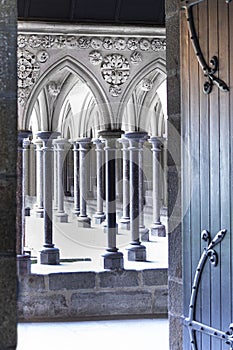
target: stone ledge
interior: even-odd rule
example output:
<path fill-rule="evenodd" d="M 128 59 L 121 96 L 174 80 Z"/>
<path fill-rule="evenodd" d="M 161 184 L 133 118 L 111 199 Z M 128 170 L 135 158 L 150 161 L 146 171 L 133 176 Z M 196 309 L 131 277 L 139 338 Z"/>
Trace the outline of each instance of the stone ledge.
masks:
<path fill-rule="evenodd" d="M 133 270 L 94 272 L 87 272 L 57 273 L 46 275 L 38 275 L 32 274 L 19 280 L 18 316 L 20 321 L 52 320 L 61 319 L 65 320 L 76 319 L 83 319 L 93 317 L 100 317 L 125 316 L 132 317 L 138 315 L 143 315 L 154 317 L 161 314 L 166 315 L 168 308 L 167 293 L 168 295 L 167 280 L 167 269 L 162 269 L 152 270 L 140 271 Z"/>

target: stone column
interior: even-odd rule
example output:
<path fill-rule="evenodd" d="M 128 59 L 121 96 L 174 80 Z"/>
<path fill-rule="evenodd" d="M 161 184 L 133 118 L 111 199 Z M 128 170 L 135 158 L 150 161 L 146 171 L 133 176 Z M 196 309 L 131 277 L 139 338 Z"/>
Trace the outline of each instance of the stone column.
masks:
<path fill-rule="evenodd" d="M 123 269 L 123 253 L 119 252 L 116 246 L 117 223 L 116 220 L 116 192 L 115 171 L 116 145 L 116 141 L 121 135 L 123 131 L 117 130 L 105 130 L 99 132 L 100 138 L 105 141 L 105 160 L 106 182 L 106 227 L 108 243 L 107 253 L 103 256 L 104 258 L 104 269 Z"/>
<path fill-rule="evenodd" d="M 144 222 L 144 199 L 145 201 L 144 194 L 144 180 L 143 161 L 143 145 L 147 138 L 146 136 L 145 138 L 140 140 L 139 145 L 139 227 L 140 237 L 142 241 L 149 241 L 149 229 L 145 227 Z"/>
<path fill-rule="evenodd" d="M 58 163 L 57 159 L 58 157 L 57 146 L 55 143 L 53 146 L 53 181 L 53 201 L 53 210 L 57 210 L 58 208 Z"/>
<path fill-rule="evenodd" d="M 77 142 L 72 140 L 70 140 L 70 142 L 73 146 L 73 150 L 74 168 L 74 206 L 72 211 L 75 216 L 78 216 L 80 213 L 80 200 L 79 181 L 79 146 Z"/>
<path fill-rule="evenodd" d="M 123 169 L 122 168 L 123 174 L 123 179 L 122 177 L 123 183 L 123 214 L 120 220 L 120 225 L 122 229 L 130 229 L 130 207 L 129 202 L 130 204 L 129 195 L 129 149 L 128 151 L 129 141 L 123 135 L 118 141 L 122 144 L 123 164 L 122 163 Z"/>
<path fill-rule="evenodd" d="M 166 236 L 165 227 L 162 223 L 161 225 L 160 216 L 160 164 L 159 160 L 160 160 L 161 145 L 161 141 L 159 137 L 150 137 L 149 141 L 152 145 L 153 161 L 153 224 L 151 228 L 151 234 L 154 235 L 161 237 L 162 237 Z"/>
<path fill-rule="evenodd" d="M 94 216 L 95 220 L 95 223 L 100 224 L 104 221 L 106 217 L 104 212 L 103 211 L 103 152 L 104 144 L 100 139 L 96 139 L 92 141 L 96 146 L 96 158 L 97 178 L 97 210 Z"/>
<path fill-rule="evenodd" d="M 42 218 L 43 218 L 44 207 L 43 206 L 43 148 L 42 150 L 43 142 L 40 139 L 32 140 L 36 147 L 36 190 L 37 202 L 35 210 L 36 214 L 37 217 Z"/>
<path fill-rule="evenodd" d="M 56 140 L 53 140 L 53 143 L 56 148 L 56 152 L 57 158 L 56 162 L 57 168 L 57 212 L 55 215 L 57 223 L 58 222 L 68 223 L 68 216 L 66 212 L 65 214 L 64 207 L 64 194 L 63 175 L 63 171 L 65 155 L 65 146 L 67 145 L 67 141 L 65 139 L 61 138 L 57 138 Z"/>
<path fill-rule="evenodd" d="M 141 245 L 139 234 L 139 219 L 140 215 L 139 208 L 139 149 L 139 145 L 141 141 L 147 134 L 143 132 L 129 132 L 124 135 L 129 141 L 130 163 L 130 222 L 131 240 L 130 247 L 126 250 L 128 250 L 128 260 L 133 261 L 146 261 L 146 250 L 145 246 Z"/>
<path fill-rule="evenodd" d="M 87 216 L 86 206 L 87 192 L 87 159 L 86 157 L 90 149 L 91 138 L 81 138 L 76 140 L 79 146 L 79 165 L 80 177 L 79 175 L 80 183 L 79 181 L 80 187 L 80 213 L 78 219 L 78 225 L 79 227 L 88 228 L 91 226 L 91 221 L 90 217 Z"/>
<path fill-rule="evenodd" d="M 17 205 L 16 228 L 16 248 L 17 258 L 18 272 L 21 276 L 21 274 L 30 273 L 30 256 L 24 252 L 25 238 L 25 197 L 24 199 L 25 193 L 25 173 L 26 153 L 28 148 L 30 144 L 28 137 L 31 136 L 32 132 L 28 130 L 22 130 L 18 132 L 18 143 L 17 166 Z"/>
<path fill-rule="evenodd" d="M 59 249 L 54 246 L 53 242 L 53 238 L 52 203 L 52 195 L 53 175 L 53 171 L 52 167 L 53 163 L 53 140 L 61 134 L 57 132 L 44 131 L 40 131 L 35 134 L 43 141 L 43 176 L 44 210 L 44 249 L 40 253 L 40 263 L 42 264 L 55 265 L 59 264 Z"/>

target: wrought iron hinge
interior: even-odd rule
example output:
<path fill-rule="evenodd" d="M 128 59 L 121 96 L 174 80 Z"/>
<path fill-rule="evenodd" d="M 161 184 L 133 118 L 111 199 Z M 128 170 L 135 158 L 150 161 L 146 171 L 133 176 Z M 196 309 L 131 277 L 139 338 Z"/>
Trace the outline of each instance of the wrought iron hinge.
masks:
<path fill-rule="evenodd" d="M 201 49 L 195 26 L 193 12 L 193 7 L 198 4 L 206 0 L 181 0 L 181 9 L 184 9 L 186 13 L 186 17 L 188 25 L 189 34 L 196 56 L 204 75 L 207 79 L 204 84 L 203 89 L 204 93 L 209 94 L 212 90 L 214 83 L 221 91 L 229 91 L 229 88 L 226 83 L 215 75 L 218 70 L 219 66 L 218 60 L 217 56 L 213 56 L 210 60 L 210 64 L 208 65 L 205 59 Z M 226 3 L 229 3 L 233 0 L 225 0 Z"/>
<path fill-rule="evenodd" d="M 228 345 L 230 345 L 230 349 L 233 350 L 233 324 L 231 323 L 227 332 L 222 331 L 209 326 L 195 320 L 195 315 L 198 289 L 200 282 L 202 273 L 206 262 L 208 259 L 213 266 L 217 266 L 218 262 L 218 256 L 217 252 L 213 249 L 216 245 L 222 241 L 227 231 L 226 230 L 222 230 L 217 233 L 215 237 L 211 241 L 210 233 L 205 230 L 201 233 L 203 241 L 204 239 L 207 243 L 207 247 L 204 249 L 197 266 L 193 282 L 189 308 L 189 313 L 188 317 L 184 318 L 184 325 L 188 327 L 189 333 L 191 346 L 192 350 L 197 350 L 196 335 L 197 331 L 217 338 L 222 340 Z"/>

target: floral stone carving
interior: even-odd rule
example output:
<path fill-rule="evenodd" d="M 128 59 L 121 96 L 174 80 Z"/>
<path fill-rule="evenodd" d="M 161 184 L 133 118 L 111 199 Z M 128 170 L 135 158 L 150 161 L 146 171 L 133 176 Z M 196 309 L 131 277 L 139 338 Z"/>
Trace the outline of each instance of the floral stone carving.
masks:
<path fill-rule="evenodd" d="M 127 58 L 120 54 L 111 54 L 104 57 L 101 67 L 102 76 L 107 83 L 113 85 L 120 85 L 124 83 L 129 77 L 130 72 L 129 63 L 127 59 Z"/>
<path fill-rule="evenodd" d="M 99 65 L 102 61 L 103 58 L 101 53 L 98 51 L 92 51 L 91 53 L 90 51 L 89 58 L 90 62 L 94 65 Z"/>
<path fill-rule="evenodd" d="M 22 88 L 26 88 L 32 86 L 35 82 L 36 81 L 39 74 L 40 68 L 40 67 L 36 60 L 36 56 L 28 51 L 19 51 L 18 54 L 18 61 L 17 65 L 18 69 L 18 87 Z"/>

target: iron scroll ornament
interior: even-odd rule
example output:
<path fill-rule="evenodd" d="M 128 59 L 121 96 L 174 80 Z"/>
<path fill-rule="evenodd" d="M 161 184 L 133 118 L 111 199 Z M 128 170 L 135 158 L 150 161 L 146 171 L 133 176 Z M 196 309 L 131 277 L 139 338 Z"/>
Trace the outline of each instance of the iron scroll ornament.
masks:
<path fill-rule="evenodd" d="M 213 248 L 223 240 L 227 231 L 225 230 L 220 230 L 211 241 L 210 233 L 205 230 L 201 233 L 203 241 L 204 239 L 207 243 L 207 247 L 204 249 L 197 266 L 193 282 L 191 295 L 190 299 L 189 310 L 189 315 L 184 320 L 184 325 L 187 326 L 189 332 L 191 347 L 192 350 L 197 350 L 196 336 L 196 332 L 200 332 L 217 338 L 223 341 L 228 345 L 230 345 L 230 350 L 233 350 L 233 323 L 231 323 L 227 332 L 222 331 L 201 323 L 195 320 L 195 315 L 198 289 L 200 282 L 202 273 L 206 262 L 208 259 L 213 266 L 217 266 L 218 262 L 218 257 L 217 253 Z"/>
<path fill-rule="evenodd" d="M 205 59 L 201 49 L 196 31 L 194 20 L 193 11 L 193 6 L 199 4 L 205 0 L 181 0 L 181 8 L 185 10 L 189 33 L 190 37 L 197 59 L 202 70 L 204 75 L 207 79 L 204 84 L 203 88 L 204 94 L 209 94 L 212 90 L 214 84 L 221 90 L 225 92 L 230 90 L 226 83 L 215 75 L 219 67 L 218 60 L 217 56 L 213 56 L 210 60 L 210 65 L 208 65 Z M 233 0 L 225 0 L 226 3 L 229 3 Z"/>

